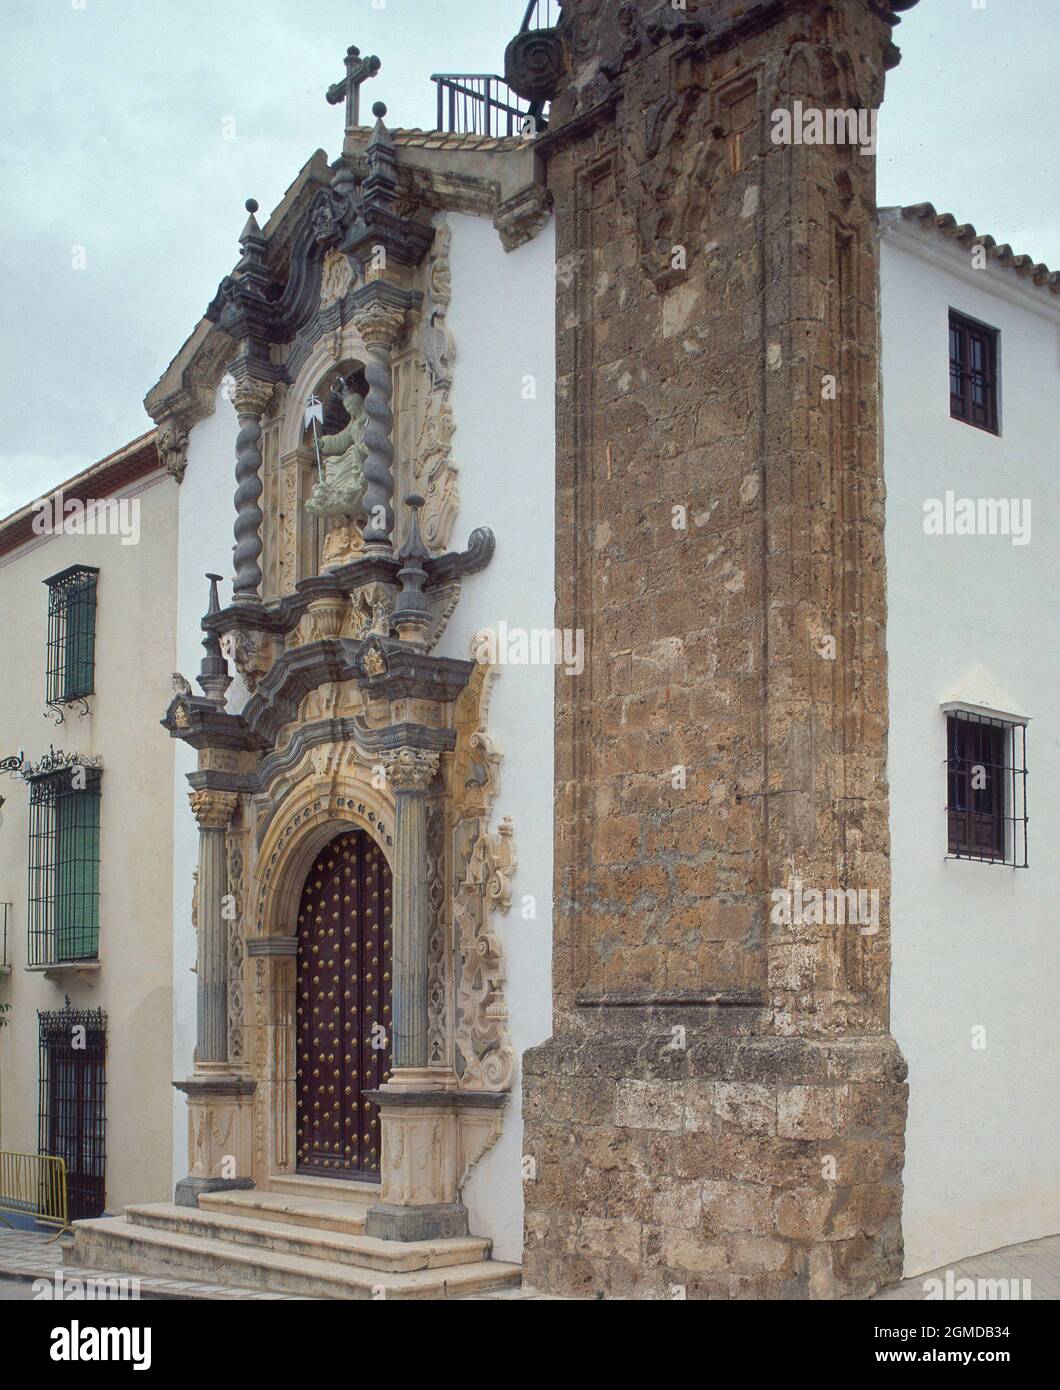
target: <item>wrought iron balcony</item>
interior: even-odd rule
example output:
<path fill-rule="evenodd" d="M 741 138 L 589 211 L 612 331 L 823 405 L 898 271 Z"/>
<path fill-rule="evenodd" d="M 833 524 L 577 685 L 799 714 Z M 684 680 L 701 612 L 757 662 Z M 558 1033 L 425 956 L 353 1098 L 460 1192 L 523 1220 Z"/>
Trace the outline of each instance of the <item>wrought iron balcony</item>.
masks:
<path fill-rule="evenodd" d="M 534 133 L 547 127 L 548 103 L 526 101 L 513 91 L 503 76 L 495 74 L 448 73 L 431 75 L 437 89 L 437 129 L 448 133 L 471 134 L 500 138 Z M 558 0 L 529 0 L 519 34 L 553 27 L 559 16 Z"/>

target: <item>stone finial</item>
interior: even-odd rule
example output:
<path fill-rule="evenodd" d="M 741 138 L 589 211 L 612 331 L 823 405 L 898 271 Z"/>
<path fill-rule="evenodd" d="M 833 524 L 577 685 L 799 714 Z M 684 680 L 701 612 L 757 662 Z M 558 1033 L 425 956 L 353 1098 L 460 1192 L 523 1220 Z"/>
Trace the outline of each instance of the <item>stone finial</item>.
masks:
<path fill-rule="evenodd" d="M 384 123 L 388 108 L 383 102 L 376 102 L 372 109 L 376 120 L 372 135 L 365 150 L 369 170 L 363 186 L 365 201 L 376 209 L 389 209 L 396 200 L 398 191 L 398 165 L 396 148 Z"/>
<path fill-rule="evenodd" d="M 419 522 L 419 511 L 424 505 L 424 497 L 413 494 L 406 497 L 405 501 L 411 512 L 408 534 L 396 557 L 404 562 L 398 574 L 401 589 L 391 617 L 401 639 L 415 645 L 423 645 L 430 625 L 430 615 L 428 603 L 423 591 L 428 576 L 422 562 L 431 555 L 422 539 Z"/>
<path fill-rule="evenodd" d="M 244 205 L 249 216 L 240 236 L 241 259 L 235 267 L 234 276 L 240 281 L 243 288 L 264 300 L 271 283 L 271 279 L 266 262 L 267 240 L 255 216 L 260 206 L 255 199 L 249 198 Z"/>
<path fill-rule="evenodd" d="M 202 643 L 204 651 L 197 680 L 206 697 L 220 706 L 224 706 L 226 693 L 232 681 L 221 647 L 220 639 L 214 632 L 205 627 L 206 634 Z M 220 612 L 220 606 L 218 586 L 223 576 L 207 573 L 206 577 L 210 583 L 210 592 L 206 619 Z"/>

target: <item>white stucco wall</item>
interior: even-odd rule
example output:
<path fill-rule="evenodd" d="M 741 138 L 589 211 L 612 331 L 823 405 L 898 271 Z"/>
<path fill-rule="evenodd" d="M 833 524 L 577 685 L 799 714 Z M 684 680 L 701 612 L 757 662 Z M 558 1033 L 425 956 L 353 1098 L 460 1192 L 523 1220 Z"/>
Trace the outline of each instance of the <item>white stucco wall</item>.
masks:
<path fill-rule="evenodd" d="M 117 494 L 139 506 L 139 540 L 126 546 L 117 535 L 53 535 L 35 539 L 0 560 L 0 627 L 6 644 L 0 672 L 0 757 L 24 750 L 27 761 L 38 762 L 52 744 L 70 753 L 101 757 L 98 973 L 46 975 L 28 968 L 29 788 L 19 780 L 0 778 L 0 796 L 6 798 L 0 828 L 0 899 L 14 906 L 7 944 L 11 975 L 0 981 L 0 1001 L 12 1005 L 6 1026 L 0 1029 L 0 1148 L 38 1152 L 38 1010 L 60 1010 L 67 994 L 76 1010 L 102 1008 L 107 1016 L 106 1097 L 106 1211 L 116 1213 L 129 1203 L 165 1200 L 169 1195 L 171 1112 L 168 1093 L 170 1041 L 170 861 L 172 748 L 159 722 L 170 697 L 174 644 L 172 597 L 176 557 L 176 484 L 158 471 Z M 94 688 L 86 716 L 71 707 L 59 728 L 43 718 L 47 666 L 48 598 L 43 581 L 75 564 L 98 567 Z"/>
<path fill-rule="evenodd" d="M 206 573 L 222 574 L 226 581 L 220 586 L 222 607 L 231 602 L 231 588 L 235 479 L 235 441 L 238 429 L 234 408 L 218 389 L 215 412 L 197 424 L 190 434 L 186 475 L 180 489 L 177 582 L 177 667 L 201 694 L 196 682 L 203 654 L 201 622 L 210 593 Z M 173 888 L 173 1080 L 191 1075 L 196 1034 L 195 933 L 191 926 L 193 875 L 198 863 L 198 829 L 189 806 L 187 774 L 197 768 L 197 754 L 180 740 L 175 740 Z M 188 1165 L 186 1100 L 174 1090 L 173 1181 L 187 1176 Z M 229 692 L 229 709 L 241 710 L 249 696 L 230 662 L 234 680 Z"/>
<path fill-rule="evenodd" d="M 910 1094 L 904 1208 L 907 1275 L 973 1254 L 1060 1231 L 1060 1098 L 1056 1021 L 1060 1014 L 1060 940 L 1055 911 L 1060 835 L 1060 661 L 1056 637 L 1060 615 L 1060 567 L 1057 544 L 1057 441 L 1060 422 L 1060 304 L 1001 267 L 973 271 L 960 247 L 899 228 L 884 236 L 882 270 L 882 345 L 887 525 L 892 871 L 892 1029 L 909 1063 Z M 945 720 L 939 705 L 950 698 L 1028 715 L 1029 869 L 946 859 Z M 1000 329 L 1001 438 L 949 418 L 948 308 Z M 950 489 L 959 497 L 1032 499 L 1032 541 L 1019 547 L 1004 536 L 927 536 L 923 529 L 923 502 Z M 985 1049 L 972 1048 L 976 1028 L 985 1028 Z"/>
<path fill-rule="evenodd" d="M 530 243 L 507 254 L 489 221 L 450 213 L 452 298 L 447 320 L 457 347 L 452 398 L 455 421 L 454 458 L 459 467 L 460 511 L 452 541 L 460 549 L 475 526 L 489 526 L 497 537 L 497 553 L 487 570 L 466 580 L 458 606 L 436 654 L 467 659 L 472 636 L 481 628 L 552 628 L 554 620 L 554 227 L 551 223 Z M 553 776 L 553 667 L 508 665 L 497 672 L 487 725 L 503 754 L 493 828 L 502 816 L 512 814 L 518 862 L 510 914 L 492 919 L 506 951 L 509 1028 L 518 1055 L 551 1034 L 551 947 Z M 497 1259 L 521 1260 L 522 1226 L 520 1076 L 516 1077 L 500 1140 L 475 1168 L 464 1192 L 474 1233 L 493 1237 Z M 523 919 L 525 896 L 534 898 L 536 917 Z M 535 399 L 523 399 L 527 377 L 534 378 Z"/>

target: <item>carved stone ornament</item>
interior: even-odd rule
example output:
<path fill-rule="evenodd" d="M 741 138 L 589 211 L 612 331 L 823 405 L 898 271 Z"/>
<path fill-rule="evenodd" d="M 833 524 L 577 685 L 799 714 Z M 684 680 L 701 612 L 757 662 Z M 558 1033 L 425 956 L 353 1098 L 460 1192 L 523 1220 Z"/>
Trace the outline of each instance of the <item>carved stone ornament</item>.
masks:
<path fill-rule="evenodd" d="M 457 941 L 463 964 L 456 998 L 457 1014 L 456 1047 L 462 1064 L 461 1083 L 465 1088 L 501 1091 L 511 1088 L 517 1060 L 508 1034 L 508 1013 L 504 995 L 505 968 L 500 940 L 490 929 L 490 915 L 495 909 L 507 914 L 511 903 L 511 877 L 517 866 L 511 817 L 504 818 L 496 835 L 489 834 L 484 820 L 463 823 L 464 843 L 458 846 L 463 856 L 463 872 L 457 884 L 454 907 Z"/>
<path fill-rule="evenodd" d="M 252 694 L 256 691 L 259 680 L 271 669 L 275 656 L 275 644 L 272 638 L 266 634 L 250 630 L 236 630 L 230 637 L 231 657 L 248 691 Z"/>
<path fill-rule="evenodd" d="M 189 794 L 190 805 L 200 829 L 224 829 L 228 826 L 239 798 L 235 793 L 225 793 L 206 789 L 194 791 Z"/>
<path fill-rule="evenodd" d="M 156 440 L 160 461 L 165 470 L 180 484 L 183 480 L 187 469 L 187 455 L 189 439 L 189 432 L 178 420 L 168 419 L 159 424 Z"/>
<path fill-rule="evenodd" d="M 353 323 L 367 347 L 377 345 L 392 349 L 399 343 L 405 331 L 406 311 L 377 301 L 357 306 L 353 312 Z"/>
<path fill-rule="evenodd" d="M 385 653 L 377 643 L 372 643 L 367 647 L 362 658 L 362 665 L 367 675 L 374 678 L 385 674 L 389 668 Z"/>
<path fill-rule="evenodd" d="M 321 278 L 320 309 L 325 309 L 344 298 L 353 281 L 353 273 L 346 257 L 338 251 L 333 250 L 328 252 L 324 260 Z"/>
<path fill-rule="evenodd" d="M 505 970 L 500 939 L 489 929 L 492 910 L 508 911 L 511 900 L 511 878 L 516 866 L 512 821 L 506 817 L 495 836 L 488 832 L 488 818 L 499 784 L 500 754 L 485 726 L 495 666 L 482 659 L 482 633 L 472 639 L 471 652 L 476 661 L 469 682 L 459 697 L 454 712 L 457 741 L 451 765 L 451 791 L 454 811 L 453 850 L 455 944 L 463 963 L 455 1003 L 456 1021 L 455 1044 L 462 1070 L 458 1069 L 462 1088 L 502 1091 L 511 1088 L 517 1059 L 509 1037 L 503 987 Z"/>
<path fill-rule="evenodd" d="M 548 102 L 556 96 L 565 75 L 565 68 L 562 44 L 555 27 L 521 32 L 509 43 L 505 53 L 505 81 L 518 95 L 531 102 Z"/>
<path fill-rule="evenodd" d="M 241 1064 L 245 1057 L 244 1036 L 245 1014 L 244 966 L 245 958 L 245 942 L 243 924 L 243 906 L 245 893 L 242 833 L 229 837 L 227 852 L 228 889 L 234 905 L 234 910 L 228 923 L 228 1055 L 231 1062 Z"/>
<path fill-rule="evenodd" d="M 274 394 L 274 383 L 247 376 L 230 379 L 226 389 L 228 397 L 240 417 L 250 416 L 260 419 Z"/>
<path fill-rule="evenodd" d="M 383 755 L 383 761 L 390 784 L 396 791 L 417 792 L 426 792 L 437 774 L 440 761 L 439 754 L 427 750 L 408 748 L 387 751 Z"/>
<path fill-rule="evenodd" d="M 438 227 L 428 278 L 429 296 L 424 334 L 424 352 L 430 385 L 414 453 L 413 468 L 414 490 L 425 498 L 420 518 L 422 536 L 429 549 L 436 552 L 447 549 L 459 510 L 458 470 L 452 459 L 452 442 L 456 427 L 450 403 L 455 345 L 446 320 L 451 291 L 449 254 L 452 235 L 450 227 L 443 221 Z"/>

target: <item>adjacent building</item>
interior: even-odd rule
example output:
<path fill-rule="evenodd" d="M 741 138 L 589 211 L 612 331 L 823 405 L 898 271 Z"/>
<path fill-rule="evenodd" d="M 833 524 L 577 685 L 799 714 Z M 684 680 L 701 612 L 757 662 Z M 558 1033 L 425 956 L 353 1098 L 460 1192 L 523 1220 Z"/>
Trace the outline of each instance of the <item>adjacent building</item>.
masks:
<path fill-rule="evenodd" d="M 888 770 L 891 793 L 892 1027 L 910 1069 L 903 1216 L 907 1274 L 935 1268 L 964 1256 L 1060 1231 L 1060 1107 L 1053 1022 L 1060 1007 L 1060 952 L 1051 912 L 1058 886 L 1060 705 L 1060 560 L 1056 463 L 1060 424 L 1060 293 L 1047 268 L 925 204 L 882 210 L 881 299 L 890 715 Z"/>
<path fill-rule="evenodd" d="M 72 1218 L 94 1216 L 138 1200 L 161 1198 L 171 1186 L 168 1137 L 173 1129 L 169 1085 L 172 1020 L 172 749 L 157 727 L 156 707 L 171 691 L 175 631 L 173 599 L 177 558 L 176 483 L 161 465 L 153 431 L 67 482 L 58 492 L 0 522 L 0 625 L 7 635 L 0 682 L 0 754 L 11 769 L 0 785 L 0 911 L 2 915 L 0 1000 L 11 1005 L 0 1033 L 0 1149 L 65 1159 Z"/>

